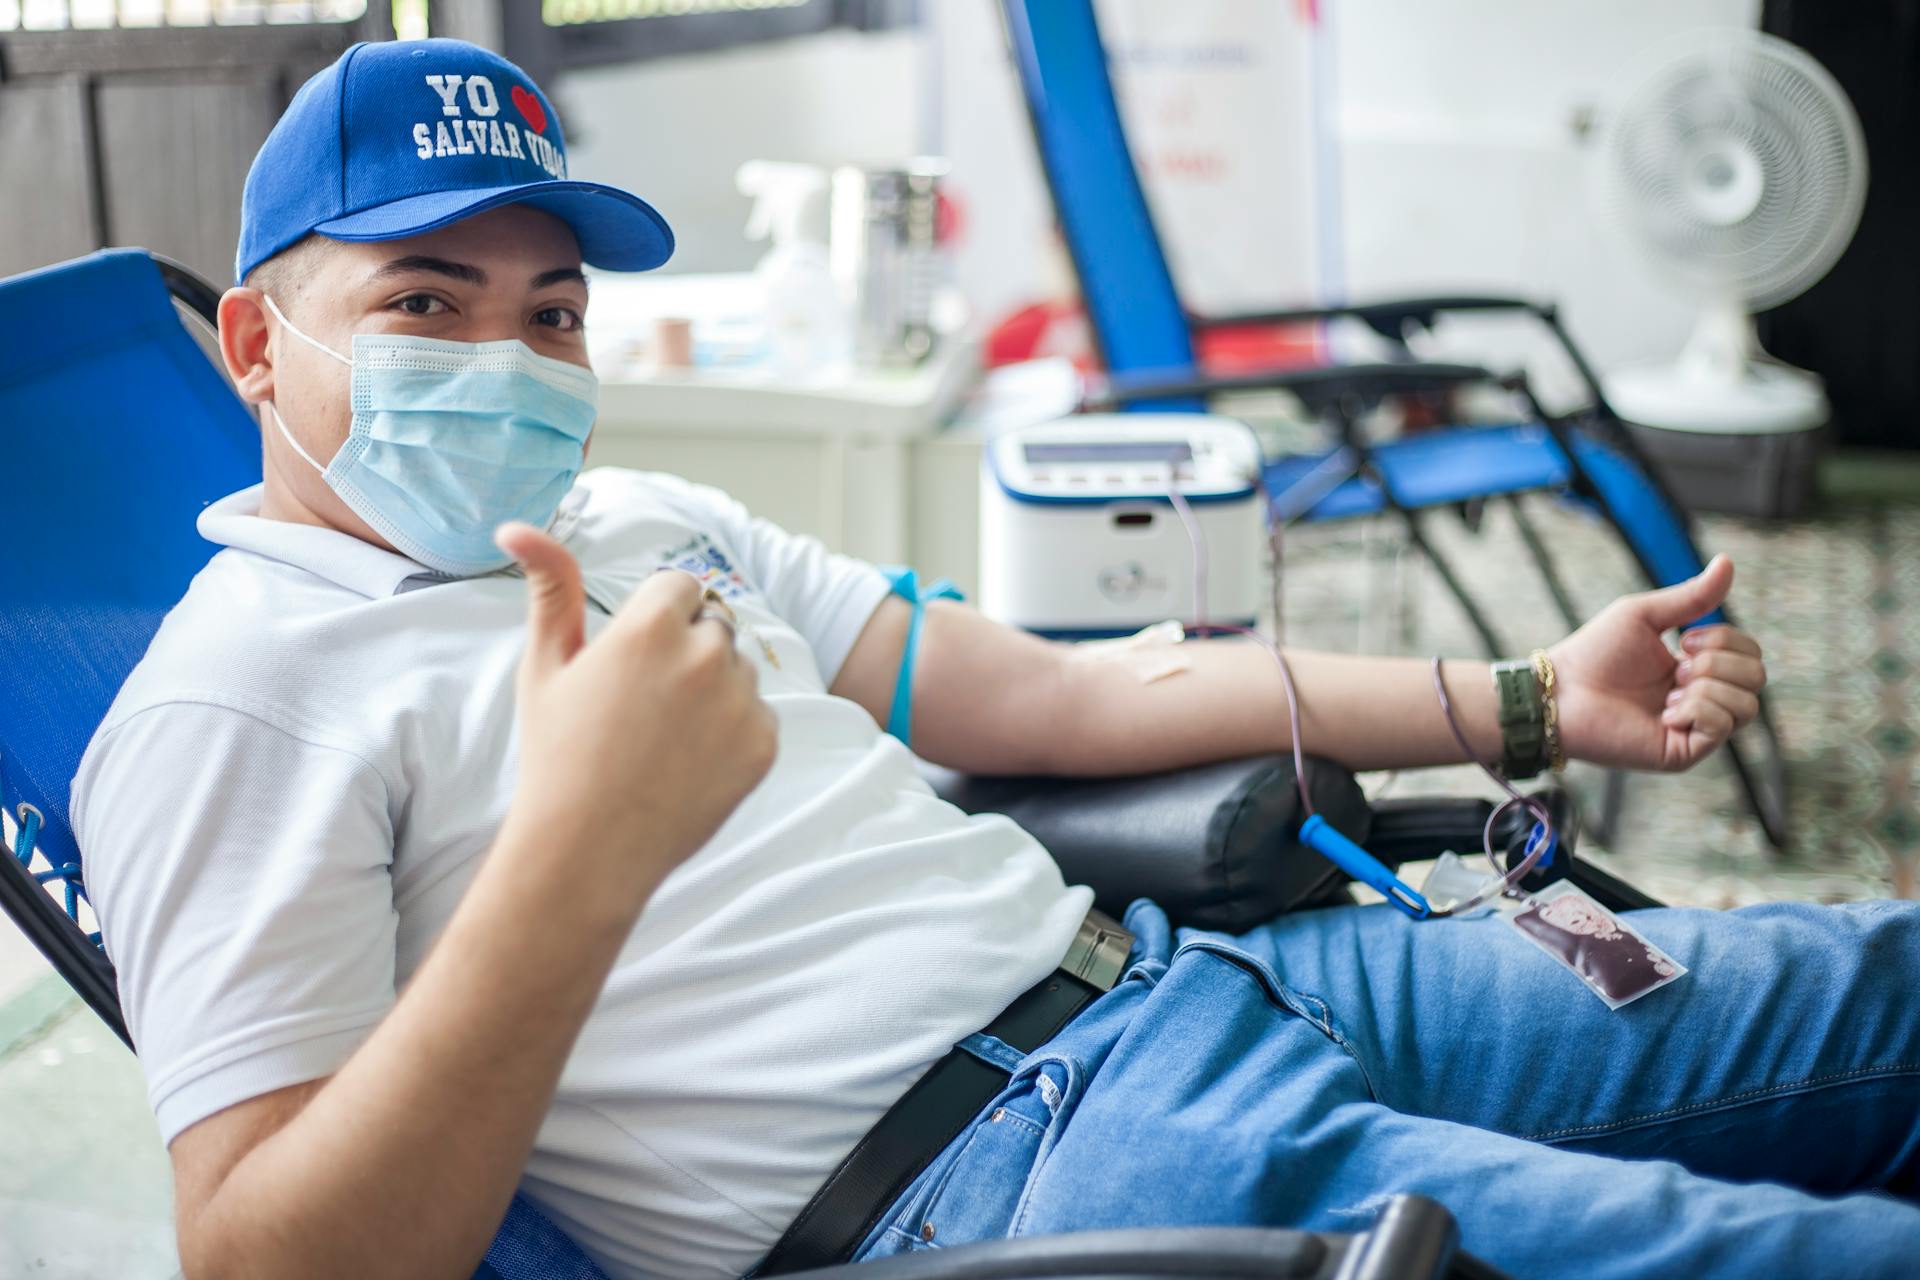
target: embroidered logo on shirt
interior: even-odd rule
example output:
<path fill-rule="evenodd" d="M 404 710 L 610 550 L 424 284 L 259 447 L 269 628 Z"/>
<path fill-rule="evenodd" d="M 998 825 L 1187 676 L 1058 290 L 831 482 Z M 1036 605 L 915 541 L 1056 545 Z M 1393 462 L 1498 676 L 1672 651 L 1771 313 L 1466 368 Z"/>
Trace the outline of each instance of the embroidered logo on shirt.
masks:
<path fill-rule="evenodd" d="M 750 588 L 727 555 L 704 534 L 696 534 L 687 540 L 672 547 L 661 554 L 660 567 L 680 570 L 691 574 L 707 589 L 730 601 L 747 594 Z"/>

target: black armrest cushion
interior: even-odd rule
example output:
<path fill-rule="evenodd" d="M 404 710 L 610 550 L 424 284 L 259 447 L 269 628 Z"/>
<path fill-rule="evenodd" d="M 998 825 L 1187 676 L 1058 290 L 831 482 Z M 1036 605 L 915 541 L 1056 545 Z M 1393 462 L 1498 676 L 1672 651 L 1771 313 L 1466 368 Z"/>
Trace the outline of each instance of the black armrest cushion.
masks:
<path fill-rule="evenodd" d="M 1338 891 L 1347 878 L 1320 855 L 1298 844 L 1296 835 L 1303 816 L 1291 759 L 1276 754 L 1136 777 L 1088 779 L 968 776 L 930 769 L 929 776 L 942 796 L 966 811 L 1004 813 L 1033 835 L 1052 853 L 1069 882 L 1090 885 L 1101 909 L 1118 918 L 1132 900 L 1145 896 L 1159 903 L 1179 925 L 1238 932 Z M 1316 809 L 1346 836 L 1364 842 L 1370 833 L 1371 812 L 1353 775 L 1338 765 L 1308 757 L 1308 780 Z"/>

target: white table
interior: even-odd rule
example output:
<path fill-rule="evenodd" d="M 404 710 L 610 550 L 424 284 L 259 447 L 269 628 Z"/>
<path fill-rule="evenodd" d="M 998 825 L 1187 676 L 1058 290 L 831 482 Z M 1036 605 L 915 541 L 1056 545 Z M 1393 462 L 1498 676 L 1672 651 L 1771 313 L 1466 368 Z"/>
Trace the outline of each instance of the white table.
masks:
<path fill-rule="evenodd" d="M 977 376 L 977 346 L 951 340 L 942 351 L 910 373 L 857 375 L 835 384 L 794 387 L 757 373 L 669 371 L 604 383 L 589 463 L 665 471 L 723 489 L 755 512 L 795 532 L 816 535 L 831 547 L 875 562 L 914 563 L 953 556 L 934 547 L 954 541 L 939 515 L 959 501 L 969 507 L 965 558 L 971 566 L 973 475 L 978 465 L 978 448 L 953 447 L 941 439 L 942 427 Z"/>
<path fill-rule="evenodd" d="M 911 370 L 853 372 L 829 381 L 795 382 L 762 367 L 661 369 L 646 364 L 643 349 L 658 316 L 683 316 L 712 331 L 751 316 L 757 298 L 751 274 L 595 277 L 587 327 L 596 365 L 602 372 L 601 411 L 588 462 L 670 472 L 727 491 L 757 515 L 874 563 L 909 563 L 929 576 L 949 576 L 971 595 L 977 588 L 978 477 L 981 436 L 1017 421 L 1037 421 L 1069 411 L 1078 395 L 1078 382 L 1063 361 L 997 372 L 980 393 L 979 342 L 963 328 L 947 332 L 933 355 Z"/>

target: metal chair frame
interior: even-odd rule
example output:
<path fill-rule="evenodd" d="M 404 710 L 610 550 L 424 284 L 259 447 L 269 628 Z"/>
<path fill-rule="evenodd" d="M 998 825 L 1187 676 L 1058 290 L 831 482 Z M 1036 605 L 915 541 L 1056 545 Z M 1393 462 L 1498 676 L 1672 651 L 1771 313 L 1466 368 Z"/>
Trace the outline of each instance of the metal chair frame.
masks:
<path fill-rule="evenodd" d="M 1392 464 L 1404 441 L 1372 444 L 1359 431 L 1359 414 L 1385 397 L 1451 391 L 1477 384 L 1505 387 L 1522 401 L 1562 455 L 1541 476 L 1514 488 L 1458 496 L 1440 506 L 1497 499 L 1511 506 L 1522 541 L 1570 629 L 1583 621 L 1537 529 L 1519 501 L 1524 492 L 1555 491 L 1586 501 L 1612 525 L 1652 586 L 1680 580 L 1703 565 L 1688 515 L 1613 409 L 1590 365 L 1550 304 L 1495 296 L 1435 296 L 1199 317 L 1181 307 L 1160 235 L 1134 165 L 1101 51 L 1097 76 L 1086 66 L 1065 67 L 1062 101 L 1073 100 L 1075 140 L 1082 150 L 1110 148 L 1103 171 L 1054 141 L 1048 113 L 1067 110 L 1051 99 L 1046 63 L 1049 49 L 1066 48 L 1062 61 L 1099 49 L 1100 35 L 1091 0 L 1000 0 L 1041 164 L 1084 295 L 1096 348 L 1108 370 L 1106 384 L 1089 397 L 1086 408 L 1203 411 L 1211 398 L 1230 392 L 1281 390 L 1291 393 L 1332 428 L 1338 446 L 1323 457 L 1340 460 L 1349 473 L 1338 480 L 1370 490 L 1377 509 L 1396 518 L 1455 599 L 1490 657 L 1509 652 L 1495 627 L 1425 531 L 1426 510 L 1396 490 Z M 1570 362 L 1591 402 L 1576 414 L 1548 414 L 1523 373 L 1500 374 L 1479 365 L 1418 361 L 1407 342 L 1414 329 L 1431 330 L 1441 315 L 1462 313 L 1519 313 L 1539 323 Z M 1357 320 L 1393 344 L 1394 360 L 1211 376 L 1198 367 L 1193 338 L 1210 330 L 1324 323 Z M 1739 740 L 1728 742 L 1729 755 L 1751 809 L 1773 847 L 1785 849 L 1789 834 L 1784 764 L 1774 719 L 1765 699 L 1753 734 L 1763 739 L 1758 756 Z M 1687 572 L 1656 562 L 1656 550 L 1620 511 L 1617 487 L 1604 476 L 1623 467 L 1661 509 L 1693 560 Z M 1094 218 L 1106 219 L 1098 234 L 1129 236 L 1131 262 L 1116 282 L 1116 262 L 1084 241 Z M 1596 833 L 1604 841 L 1615 826 L 1625 778 L 1610 773 Z M 1269 484 L 1275 518 L 1309 518 L 1333 493 L 1315 494 L 1302 511 L 1290 510 Z M 1700 621 L 1728 621 L 1724 609 Z M 1128 326 L 1145 326 L 1145 338 L 1135 338 Z"/>

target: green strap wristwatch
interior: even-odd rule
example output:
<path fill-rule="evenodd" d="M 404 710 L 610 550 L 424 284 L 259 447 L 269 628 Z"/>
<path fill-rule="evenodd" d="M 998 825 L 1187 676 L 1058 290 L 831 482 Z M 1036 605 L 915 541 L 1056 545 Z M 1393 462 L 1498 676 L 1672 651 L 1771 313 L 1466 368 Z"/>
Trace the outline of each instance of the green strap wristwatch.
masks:
<path fill-rule="evenodd" d="M 1549 762 L 1543 690 L 1534 663 L 1529 659 L 1495 662 L 1491 669 L 1497 697 L 1498 721 L 1502 737 L 1501 772 L 1510 779 L 1530 778 L 1539 774 Z"/>

